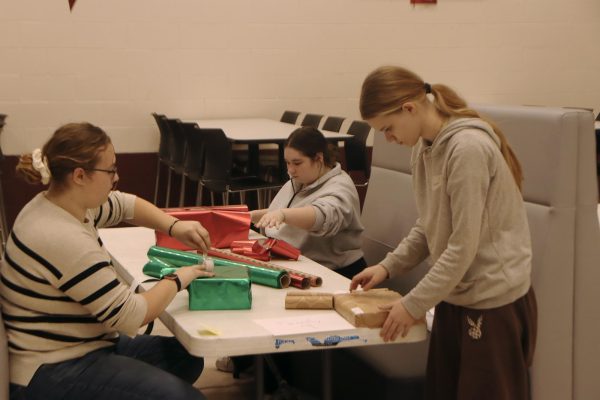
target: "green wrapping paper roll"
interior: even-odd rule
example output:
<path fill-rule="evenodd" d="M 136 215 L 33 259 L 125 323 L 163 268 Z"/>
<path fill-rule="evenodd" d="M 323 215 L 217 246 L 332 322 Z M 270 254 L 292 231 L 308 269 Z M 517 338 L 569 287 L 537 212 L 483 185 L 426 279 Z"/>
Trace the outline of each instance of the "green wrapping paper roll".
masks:
<path fill-rule="evenodd" d="M 143 273 L 149 276 L 160 279 L 165 275 L 172 273 L 178 269 L 172 265 L 161 260 L 156 258 L 151 258 L 150 261 L 145 264 L 143 268 Z"/>
<path fill-rule="evenodd" d="M 247 269 L 242 267 L 222 266 L 214 266 L 215 277 L 194 279 L 187 289 L 189 293 L 189 310 L 229 310 L 250 309 L 252 304 L 251 285 Z"/>
<path fill-rule="evenodd" d="M 214 266 L 241 267 L 247 268 L 251 282 L 275 288 L 284 288 L 288 287 L 290 283 L 290 279 L 287 271 L 264 268 L 259 267 L 239 262 L 213 257 Z M 198 264 L 202 264 L 204 259 L 202 255 L 188 252 L 155 246 L 151 246 L 147 254 L 150 259 L 157 258 L 169 264 L 174 267 L 178 267 Z"/>
<path fill-rule="evenodd" d="M 286 271 L 280 271 L 243 264 L 248 269 L 250 276 L 251 282 L 275 288 L 284 288 L 289 286 L 290 278 Z M 224 261 L 230 262 L 227 260 L 221 260 Z"/>
<path fill-rule="evenodd" d="M 204 260 L 203 256 L 195 253 L 177 250 L 156 246 L 151 246 L 149 249 L 147 254 L 149 259 L 158 258 L 174 267 L 178 267 L 202 264 Z"/>

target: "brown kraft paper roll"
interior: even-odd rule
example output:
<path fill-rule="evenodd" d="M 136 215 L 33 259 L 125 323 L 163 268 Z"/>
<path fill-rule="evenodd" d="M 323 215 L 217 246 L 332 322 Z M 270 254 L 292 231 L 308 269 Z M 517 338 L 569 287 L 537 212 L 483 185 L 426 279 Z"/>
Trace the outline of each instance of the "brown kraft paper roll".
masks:
<path fill-rule="evenodd" d="M 285 303 L 285 309 L 333 309 L 333 294 L 329 293 L 315 292 L 290 292 L 286 294 Z"/>

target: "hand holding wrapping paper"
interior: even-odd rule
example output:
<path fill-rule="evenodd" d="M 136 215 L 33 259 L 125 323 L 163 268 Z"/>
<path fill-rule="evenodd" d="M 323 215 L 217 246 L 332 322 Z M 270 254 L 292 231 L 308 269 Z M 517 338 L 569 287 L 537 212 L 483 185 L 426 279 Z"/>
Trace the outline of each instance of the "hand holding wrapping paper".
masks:
<path fill-rule="evenodd" d="M 180 208 L 164 209 L 165 212 L 181 220 L 189 220 L 198 221 L 208 232 L 210 236 L 210 241 L 213 247 L 220 248 L 229 247 L 232 241 L 239 240 L 247 240 L 250 227 L 250 214 L 246 205 L 238 206 L 206 207 Z M 182 243 L 176 239 L 160 232 L 156 232 L 156 242 L 157 246 L 165 247 L 180 250 L 191 250 L 196 248 Z"/>
<path fill-rule="evenodd" d="M 197 221 L 178 220 L 173 222 L 173 224 L 170 228 L 172 237 L 192 249 L 198 249 L 205 251 L 211 247 L 209 232 Z"/>

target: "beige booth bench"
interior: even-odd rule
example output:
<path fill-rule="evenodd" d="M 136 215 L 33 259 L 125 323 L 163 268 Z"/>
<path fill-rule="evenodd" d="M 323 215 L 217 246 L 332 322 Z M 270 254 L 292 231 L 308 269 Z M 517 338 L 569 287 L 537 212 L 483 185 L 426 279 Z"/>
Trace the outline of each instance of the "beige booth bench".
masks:
<path fill-rule="evenodd" d="M 495 121 L 506 135 L 522 164 L 524 172 L 524 196 L 532 235 L 533 255 L 533 283 L 538 302 L 539 324 L 538 341 L 531 374 L 533 400 L 600 399 L 600 285 L 600 236 L 597 211 L 598 195 L 596 175 L 596 159 L 593 114 L 586 110 L 516 106 L 475 106 L 477 110 Z M 410 149 L 387 145 L 382 134 L 376 134 L 370 183 L 362 215 L 365 226 L 364 245 L 365 257 L 370 265 L 376 263 L 405 236 L 416 220 L 416 211 L 412 193 L 409 161 Z M 353 353 L 389 379 L 423 376 L 426 362 L 427 344 L 419 343 L 411 346 L 404 345 L 393 348 L 381 346 L 352 349 Z M 427 266 L 422 265 L 397 281 L 389 282 L 390 286 L 405 294 L 426 271 Z"/>

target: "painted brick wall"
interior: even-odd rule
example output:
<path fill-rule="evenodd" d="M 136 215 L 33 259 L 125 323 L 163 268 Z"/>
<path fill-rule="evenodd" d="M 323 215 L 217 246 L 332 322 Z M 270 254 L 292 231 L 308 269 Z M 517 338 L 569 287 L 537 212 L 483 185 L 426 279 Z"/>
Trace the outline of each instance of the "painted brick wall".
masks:
<path fill-rule="evenodd" d="M 108 130 L 119 152 L 153 152 L 158 147 L 158 134 L 150 115 L 153 110 L 181 117 L 263 116 L 277 118 L 285 108 L 358 118 L 357 98 L 363 77 L 373 68 L 384 63 L 402 64 L 414 69 L 430 82 L 448 82 L 472 102 L 582 106 L 600 109 L 600 53 L 597 46 L 600 35 L 600 0 L 440 0 L 436 6 L 411 6 L 408 0 L 93 0 L 79 0 L 71 14 L 66 1 L 0 0 L 0 112 L 10 115 L 0 141 L 5 154 L 19 154 L 40 145 L 58 125 L 71 121 L 89 120 Z"/>

